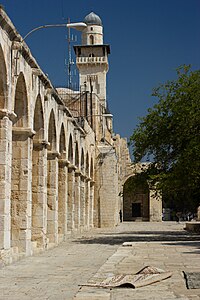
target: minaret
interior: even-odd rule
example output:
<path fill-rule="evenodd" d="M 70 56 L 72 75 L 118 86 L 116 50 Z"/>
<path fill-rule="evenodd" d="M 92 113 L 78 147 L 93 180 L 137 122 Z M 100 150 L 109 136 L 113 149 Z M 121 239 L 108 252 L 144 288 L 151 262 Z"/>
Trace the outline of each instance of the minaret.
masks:
<path fill-rule="evenodd" d="M 84 22 L 87 26 L 82 32 L 82 45 L 78 45 L 74 47 L 76 55 L 76 61 L 77 67 L 79 71 L 80 81 L 80 86 L 83 91 L 84 88 L 90 91 L 92 86 L 92 92 L 97 95 L 103 107 L 106 108 L 106 76 L 109 67 L 108 62 L 108 54 L 110 54 L 110 46 L 103 43 L 103 28 L 101 18 L 92 12 L 84 18 Z"/>

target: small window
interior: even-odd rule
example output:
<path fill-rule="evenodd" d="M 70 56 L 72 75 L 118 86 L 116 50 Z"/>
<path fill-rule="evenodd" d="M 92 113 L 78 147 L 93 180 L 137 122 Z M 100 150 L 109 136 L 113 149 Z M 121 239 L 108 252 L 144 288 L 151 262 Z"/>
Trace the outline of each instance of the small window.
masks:
<path fill-rule="evenodd" d="M 90 35 L 90 44 L 93 45 L 94 43 L 94 36 L 92 35 Z"/>
<path fill-rule="evenodd" d="M 91 27 L 91 31 L 93 31 L 93 27 Z"/>
<path fill-rule="evenodd" d="M 94 54 L 92 53 L 88 55 L 90 56 L 88 57 L 94 57 Z"/>

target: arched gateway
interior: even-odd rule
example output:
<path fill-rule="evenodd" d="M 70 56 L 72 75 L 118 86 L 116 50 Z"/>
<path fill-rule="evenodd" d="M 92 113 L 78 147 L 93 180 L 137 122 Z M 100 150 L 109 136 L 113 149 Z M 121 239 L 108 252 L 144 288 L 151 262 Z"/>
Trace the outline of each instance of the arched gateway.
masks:
<path fill-rule="evenodd" d="M 149 221 L 149 188 L 148 184 L 146 180 L 141 181 L 143 182 L 138 182 L 137 178 L 136 176 L 132 176 L 127 179 L 127 180 L 124 185 L 123 190 L 123 220 L 126 221 Z"/>
<path fill-rule="evenodd" d="M 155 186 L 150 185 L 146 179 L 138 179 L 137 174 L 142 172 L 142 170 L 148 168 L 148 163 L 137 163 L 139 164 L 134 164 L 129 168 L 128 173 L 124 179 L 124 183 L 121 190 L 122 196 L 123 194 L 122 201 L 123 221 L 162 221 L 162 197 L 160 191 L 156 190 Z"/>

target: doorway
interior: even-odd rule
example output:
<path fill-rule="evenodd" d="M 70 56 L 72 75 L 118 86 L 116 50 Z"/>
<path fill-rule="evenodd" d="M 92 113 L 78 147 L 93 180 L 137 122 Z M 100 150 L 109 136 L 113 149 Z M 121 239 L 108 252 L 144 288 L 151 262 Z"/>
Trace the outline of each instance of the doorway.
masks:
<path fill-rule="evenodd" d="M 141 203 L 132 203 L 132 217 L 137 218 L 138 217 L 142 217 L 141 210 Z"/>

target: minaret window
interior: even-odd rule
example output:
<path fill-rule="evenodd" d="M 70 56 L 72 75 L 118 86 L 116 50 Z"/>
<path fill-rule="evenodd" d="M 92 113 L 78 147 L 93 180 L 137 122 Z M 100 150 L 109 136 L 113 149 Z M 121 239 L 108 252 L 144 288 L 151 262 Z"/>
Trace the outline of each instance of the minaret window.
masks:
<path fill-rule="evenodd" d="M 92 53 L 88 55 L 90 56 L 88 57 L 94 57 L 94 54 Z"/>
<path fill-rule="evenodd" d="M 93 27 L 91 27 L 91 31 L 93 31 Z"/>
<path fill-rule="evenodd" d="M 93 45 L 94 43 L 94 36 L 92 35 L 90 35 L 90 44 Z"/>

